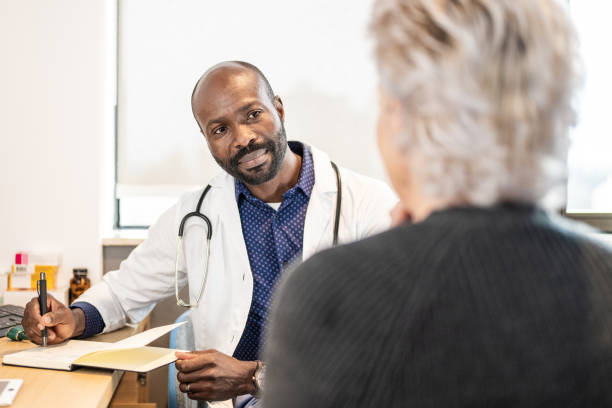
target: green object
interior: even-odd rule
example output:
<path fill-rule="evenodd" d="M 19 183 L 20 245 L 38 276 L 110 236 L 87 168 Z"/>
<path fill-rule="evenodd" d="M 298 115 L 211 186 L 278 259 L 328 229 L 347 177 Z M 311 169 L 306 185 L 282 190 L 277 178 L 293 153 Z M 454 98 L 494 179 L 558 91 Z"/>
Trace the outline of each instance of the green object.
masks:
<path fill-rule="evenodd" d="M 7 337 L 14 341 L 20 341 L 26 339 L 27 339 L 24 328 L 20 325 L 12 327 L 9 331 L 8 330 Z"/>

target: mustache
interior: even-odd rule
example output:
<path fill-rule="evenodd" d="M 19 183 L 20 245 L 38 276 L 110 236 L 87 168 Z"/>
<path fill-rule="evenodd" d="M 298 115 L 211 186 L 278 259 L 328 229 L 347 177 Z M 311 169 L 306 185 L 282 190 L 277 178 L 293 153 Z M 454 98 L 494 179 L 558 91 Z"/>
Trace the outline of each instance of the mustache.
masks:
<path fill-rule="evenodd" d="M 229 163 L 232 167 L 236 167 L 239 165 L 239 161 L 246 155 L 254 151 L 261 149 L 265 149 L 271 152 L 276 151 L 274 142 L 270 140 L 262 143 L 254 144 L 250 144 L 240 150 L 231 158 Z"/>

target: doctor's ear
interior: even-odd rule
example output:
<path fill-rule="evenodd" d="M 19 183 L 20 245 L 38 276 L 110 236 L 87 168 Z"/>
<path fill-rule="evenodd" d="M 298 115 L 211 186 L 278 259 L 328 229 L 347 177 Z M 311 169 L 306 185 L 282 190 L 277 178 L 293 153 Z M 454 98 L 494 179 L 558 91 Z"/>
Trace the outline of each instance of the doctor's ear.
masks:
<path fill-rule="evenodd" d="M 282 100 L 277 94 L 274 98 L 274 106 L 280 117 L 282 122 L 284 122 L 284 108 Z"/>

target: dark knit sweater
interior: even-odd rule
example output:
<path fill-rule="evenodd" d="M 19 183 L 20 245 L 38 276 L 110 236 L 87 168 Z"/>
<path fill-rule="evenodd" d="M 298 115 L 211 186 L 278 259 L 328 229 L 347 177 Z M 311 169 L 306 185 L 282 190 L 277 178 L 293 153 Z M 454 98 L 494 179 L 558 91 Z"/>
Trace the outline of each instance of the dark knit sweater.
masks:
<path fill-rule="evenodd" d="M 275 303 L 265 357 L 268 363 L 264 400 L 264 408 L 311 407 L 585 407 L 612 406 L 612 253 L 610 249 L 553 222 L 547 214 L 533 207 L 504 205 L 489 209 L 457 208 L 434 213 L 421 223 L 397 227 L 372 238 L 324 252 L 311 258 L 282 281 Z"/>

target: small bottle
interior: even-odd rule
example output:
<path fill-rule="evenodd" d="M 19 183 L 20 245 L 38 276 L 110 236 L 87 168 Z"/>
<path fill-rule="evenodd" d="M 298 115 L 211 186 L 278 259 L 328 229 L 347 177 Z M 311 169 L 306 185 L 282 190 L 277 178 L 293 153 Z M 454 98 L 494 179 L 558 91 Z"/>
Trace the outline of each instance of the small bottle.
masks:
<path fill-rule="evenodd" d="M 73 268 L 73 277 L 70 282 L 69 300 L 69 304 L 72 304 L 83 292 L 89 288 L 91 284 L 90 280 L 87 276 L 87 268 Z"/>

